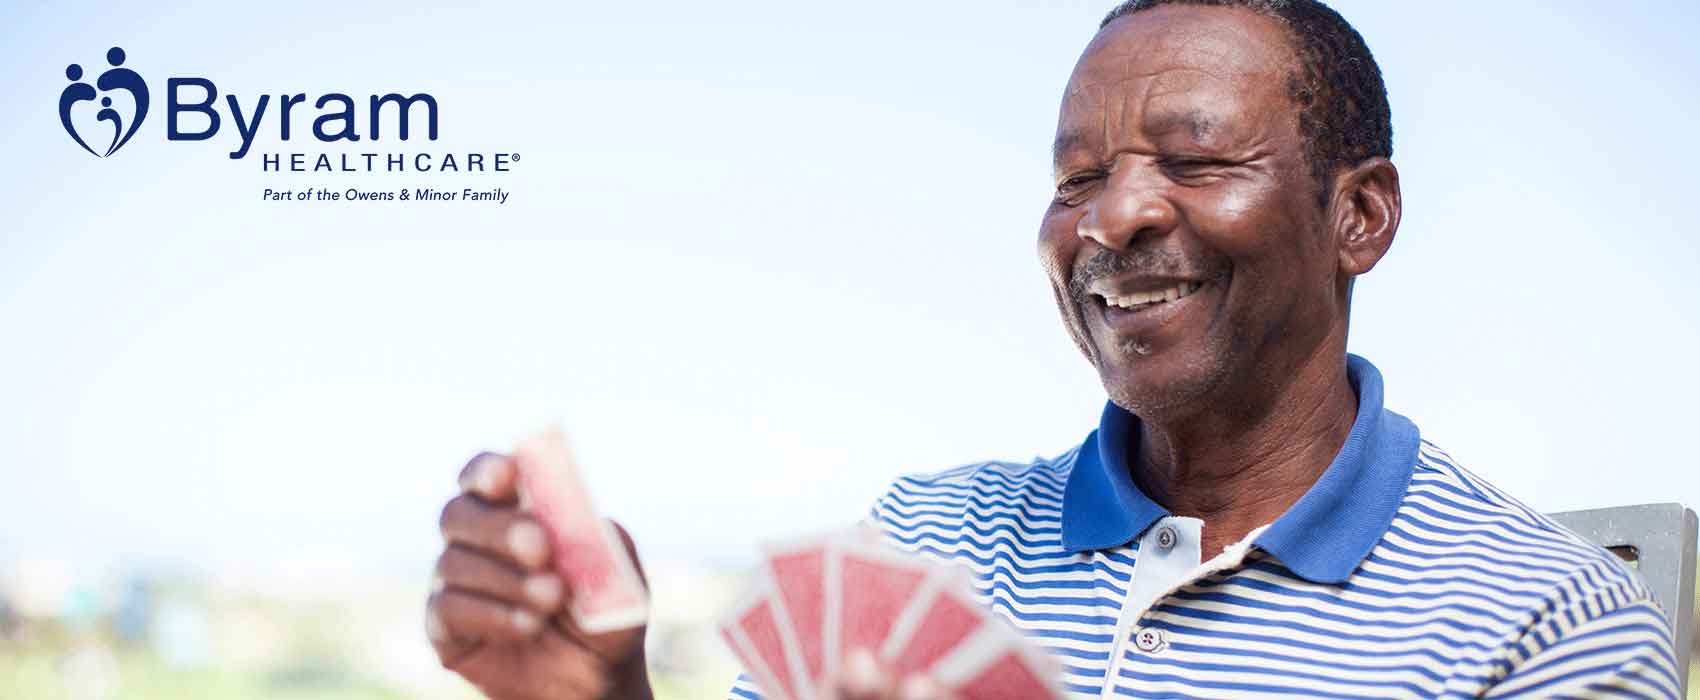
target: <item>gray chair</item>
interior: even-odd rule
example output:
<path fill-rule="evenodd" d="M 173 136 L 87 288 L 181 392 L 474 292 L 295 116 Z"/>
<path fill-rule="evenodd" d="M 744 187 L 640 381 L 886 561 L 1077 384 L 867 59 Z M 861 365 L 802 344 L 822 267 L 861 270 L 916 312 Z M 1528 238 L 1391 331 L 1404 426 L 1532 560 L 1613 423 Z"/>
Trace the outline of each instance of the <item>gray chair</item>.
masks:
<path fill-rule="evenodd" d="M 1686 690 L 1694 627 L 1697 521 L 1695 512 L 1678 503 L 1661 503 L 1574 511 L 1549 514 L 1551 518 L 1580 536 L 1604 547 L 1633 564 L 1672 623 L 1679 678 Z"/>

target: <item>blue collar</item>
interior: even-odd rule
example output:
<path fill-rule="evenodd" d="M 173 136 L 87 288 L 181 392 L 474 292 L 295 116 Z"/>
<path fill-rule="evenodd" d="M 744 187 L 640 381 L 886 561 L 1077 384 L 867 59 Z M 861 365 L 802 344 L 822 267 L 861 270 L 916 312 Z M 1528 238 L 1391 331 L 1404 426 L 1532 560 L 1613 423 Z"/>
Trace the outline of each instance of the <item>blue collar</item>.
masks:
<path fill-rule="evenodd" d="M 1340 583 L 1347 579 L 1387 531 L 1411 479 L 1419 442 L 1418 428 L 1408 419 L 1383 407 L 1383 383 L 1379 371 L 1363 357 L 1347 355 L 1348 377 L 1358 396 L 1358 409 L 1349 437 L 1328 468 L 1308 491 L 1286 512 L 1258 537 L 1254 545 L 1276 556 L 1290 571 L 1314 583 Z M 1108 402 L 1099 427 L 1082 445 L 1064 491 L 1062 538 L 1065 549 L 1078 552 L 1118 547 L 1137 539 L 1152 523 L 1170 514 L 1135 486 L 1128 463 L 1138 437 L 1138 418 Z"/>

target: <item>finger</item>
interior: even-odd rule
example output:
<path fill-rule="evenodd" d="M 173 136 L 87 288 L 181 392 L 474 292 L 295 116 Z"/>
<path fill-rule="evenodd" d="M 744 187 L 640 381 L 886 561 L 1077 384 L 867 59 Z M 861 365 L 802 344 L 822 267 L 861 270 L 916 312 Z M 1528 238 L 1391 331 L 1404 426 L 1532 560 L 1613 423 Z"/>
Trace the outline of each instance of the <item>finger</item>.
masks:
<path fill-rule="evenodd" d="M 512 458 L 498 453 L 484 452 L 474 457 L 461 471 L 458 480 L 463 493 L 473 493 L 491 503 L 515 503 L 518 499 L 518 469 Z"/>
<path fill-rule="evenodd" d="M 476 641 L 501 643 L 522 641 L 534 637 L 543 627 L 542 618 L 524 607 L 508 604 L 478 594 L 447 587 L 443 592 L 434 595 L 430 604 L 441 627 L 437 632 L 443 640 L 464 644 Z"/>
<path fill-rule="evenodd" d="M 450 500 L 440 516 L 440 528 L 445 539 L 451 544 L 463 545 L 505 560 L 526 571 L 540 571 L 548 563 L 550 555 L 549 546 L 542 527 L 528 515 L 509 505 L 490 505 L 477 496 L 464 494 Z"/>
<path fill-rule="evenodd" d="M 478 648 L 480 642 L 454 639 L 443 620 L 436 602 L 441 589 L 434 589 L 427 602 L 425 620 L 425 628 L 426 634 L 438 656 L 442 667 L 453 668 L 456 664 Z"/>
<path fill-rule="evenodd" d="M 927 676 L 916 674 L 907 677 L 898 685 L 895 696 L 897 700 L 952 700 L 946 688 Z"/>
<path fill-rule="evenodd" d="M 835 683 L 838 695 L 841 700 L 889 700 L 893 698 L 894 684 L 889 674 L 881 667 L 871 651 L 864 649 L 856 649 L 846 656 L 844 667 Z"/>
<path fill-rule="evenodd" d="M 525 606 L 546 617 L 559 610 L 564 597 L 564 586 L 558 577 L 548 572 L 527 573 L 500 560 L 465 546 L 451 544 L 439 558 L 436 572 L 444 587 L 450 587 L 479 594 L 508 604 Z"/>

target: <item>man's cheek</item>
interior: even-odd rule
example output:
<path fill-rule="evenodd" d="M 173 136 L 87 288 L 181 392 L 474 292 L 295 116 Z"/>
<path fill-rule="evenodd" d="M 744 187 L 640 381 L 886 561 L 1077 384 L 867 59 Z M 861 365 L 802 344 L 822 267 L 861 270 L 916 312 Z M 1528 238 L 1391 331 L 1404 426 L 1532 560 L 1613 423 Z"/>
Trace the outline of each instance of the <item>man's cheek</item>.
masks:
<path fill-rule="evenodd" d="M 1214 216 L 1226 222 L 1245 221 L 1255 217 L 1257 211 L 1267 205 L 1268 193 L 1252 187 L 1231 185 L 1216 189 L 1205 210 L 1213 212 Z"/>
<path fill-rule="evenodd" d="M 1038 245 L 1038 252 L 1041 265 L 1054 284 L 1067 284 L 1072 268 L 1071 261 L 1078 246 L 1078 239 L 1066 230 L 1063 223 L 1047 218 L 1041 229 Z"/>

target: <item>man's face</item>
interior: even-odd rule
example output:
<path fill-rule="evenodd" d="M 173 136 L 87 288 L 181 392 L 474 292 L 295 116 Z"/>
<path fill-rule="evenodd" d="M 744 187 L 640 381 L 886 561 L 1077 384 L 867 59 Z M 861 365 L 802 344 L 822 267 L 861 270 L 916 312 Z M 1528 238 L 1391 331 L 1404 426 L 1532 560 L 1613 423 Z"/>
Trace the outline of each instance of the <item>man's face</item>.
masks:
<path fill-rule="evenodd" d="M 1298 365 L 1337 328 L 1343 337 L 1345 308 L 1337 297 L 1337 257 L 1298 130 L 1298 109 L 1288 94 L 1289 77 L 1296 65 L 1284 28 L 1276 21 L 1239 8 L 1166 6 L 1119 18 L 1096 36 L 1076 66 L 1062 102 L 1056 141 L 1056 194 L 1041 225 L 1040 253 L 1069 332 L 1097 367 L 1112 401 L 1147 419 L 1238 408 L 1227 404 Z"/>

